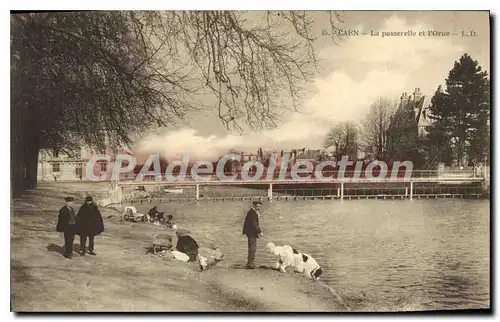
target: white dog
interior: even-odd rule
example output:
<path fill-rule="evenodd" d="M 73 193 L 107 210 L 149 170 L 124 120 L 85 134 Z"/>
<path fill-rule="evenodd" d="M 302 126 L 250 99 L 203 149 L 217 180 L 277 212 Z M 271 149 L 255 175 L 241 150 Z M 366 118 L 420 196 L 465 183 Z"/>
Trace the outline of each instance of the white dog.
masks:
<path fill-rule="evenodd" d="M 314 258 L 307 254 L 301 254 L 301 258 L 302 256 L 301 263 L 296 267 L 296 271 L 303 273 L 307 277 L 312 279 L 315 281 L 319 280 L 320 277 L 322 273 L 322 269 L 321 268 Z"/>
<path fill-rule="evenodd" d="M 293 254 L 293 264 L 295 272 L 303 272 L 303 254 L 292 248 Z"/>
<path fill-rule="evenodd" d="M 266 247 L 271 253 L 277 257 L 277 261 L 274 269 L 279 269 L 281 272 L 286 273 L 286 267 L 293 266 L 296 270 L 298 265 L 302 264 L 302 258 L 298 252 L 289 245 L 277 246 L 271 242 L 266 245 Z"/>
<path fill-rule="evenodd" d="M 124 209 L 121 219 L 123 221 L 125 221 L 126 216 L 130 216 L 135 217 L 135 216 L 137 213 L 137 209 L 133 206 L 126 206 Z"/>

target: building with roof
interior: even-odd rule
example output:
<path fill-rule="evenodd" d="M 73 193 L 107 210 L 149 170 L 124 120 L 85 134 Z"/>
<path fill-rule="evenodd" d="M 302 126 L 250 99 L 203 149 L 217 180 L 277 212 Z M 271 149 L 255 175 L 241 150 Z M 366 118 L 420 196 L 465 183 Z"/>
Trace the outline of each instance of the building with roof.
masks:
<path fill-rule="evenodd" d="M 127 149 L 115 146 L 110 146 L 102 150 L 94 149 L 82 145 L 78 150 L 70 152 L 63 152 L 55 150 L 43 150 L 39 152 L 37 181 L 81 181 L 88 180 L 86 174 L 88 162 L 97 154 L 106 154 L 112 156 L 109 162 L 105 160 L 99 161 L 94 165 L 93 173 L 97 176 L 101 176 L 105 175 L 109 178 L 111 178 L 113 167 L 113 163 L 117 154 L 130 153 Z M 123 174 L 125 177 L 129 174 Z"/>

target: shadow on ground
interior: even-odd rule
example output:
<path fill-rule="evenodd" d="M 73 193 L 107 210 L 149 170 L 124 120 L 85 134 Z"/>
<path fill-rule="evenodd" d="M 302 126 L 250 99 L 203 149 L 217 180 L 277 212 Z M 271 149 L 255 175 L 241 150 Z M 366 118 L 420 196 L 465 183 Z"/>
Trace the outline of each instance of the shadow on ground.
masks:
<path fill-rule="evenodd" d="M 48 252 L 56 252 L 62 255 L 64 255 L 64 246 L 58 245 L 51 243 L 46 247 Z M 79 252 L 81 248 L 80 244 L 73 244 L 73 252 Z"/>

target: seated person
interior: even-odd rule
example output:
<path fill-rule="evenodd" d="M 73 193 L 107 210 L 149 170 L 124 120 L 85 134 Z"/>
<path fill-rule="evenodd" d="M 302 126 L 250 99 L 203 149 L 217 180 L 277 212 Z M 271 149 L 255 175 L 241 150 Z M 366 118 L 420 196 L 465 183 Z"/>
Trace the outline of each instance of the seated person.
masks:
<path fill-rule="evenodd" d="M 150 222 L 154 222 L 156 218 L 158 213 L 157 206 L 155 206 L 149 210 L 148 213 L 149 218 Z"/>
<path fill-rule="evenodd" d="M 219 262 L 223 260 L 224 256 L 224 255 L 216 245 L 212 246 L 208 247 L 200 247 L 198 250 L 199 253 L 198 258 L 200 265 L 201 271 L 206 270 L 211 266 L 215 265 Z"/>
<path fill-rule="evenodd" d="M 169 228 L 174 228 L 172 227 L 176 224 L 175 223 L 173 220 L 173 215 L 168 215 L 167 218 L 168 218 L 164 223 L 164 225 L 168 227 Z"/>
<path fill-rule="evenodd" d="M 137 209 L 135 207 L 131 206 L 128 206 L 124 208 L 124 212 L 123 212 L 121 220 L 124 221 L 127 216 L 132 219 L 137 212 Z"/>
<path fill-rule="evenodd" d="M 189 261 L 196 261 L 197 259 L 199 246 L 195 240 L 194 238 L 189 235 L 189 232 L 182 232 L 178 231 L 176 234 L 178 238 L 176 247 L 177 251 L 179 251 L 189 256 Z"/>

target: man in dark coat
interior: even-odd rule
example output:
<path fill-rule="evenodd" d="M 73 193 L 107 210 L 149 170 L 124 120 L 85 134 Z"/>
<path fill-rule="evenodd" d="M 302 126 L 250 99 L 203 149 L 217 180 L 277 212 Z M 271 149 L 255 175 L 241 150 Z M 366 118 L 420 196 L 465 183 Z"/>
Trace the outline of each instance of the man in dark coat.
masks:
<path fill-rule="evenodd" d="M 65 197 L 66 205 L 59 210 L 58 221 L 56 228 L 57 232 L 62 232 L 64 236 L 64 242 L 65 240 L 64 249 L 64 256 L 70 259 L 72 256 L 73 244 L 75 233 L 75 212 L 72 206 L 73 198 L 71 197 Z"/>
<path fill-rule="evenodd" d="M 261 209 L 262 203 L 260 202 L 254 202 L 252 208 L 248 212 L 245 219 L 243 230 L 243 234 L 247 236 L 248 242 L 248 258 L 246 267 L 250 269 L 255 269 L 255 255 L 257 247 L 257 238 L 261 237 L 263 233 L 259 225 L 259 210 Z"/>
<path fill-rule="evenodd" d="M 76 219 L 76 224 L 75 226 L 76 234 L 80 235 L 80 255 L 83 256 L 85 255 L 86 240 L 89 239 L 89 243 L 88 252 L 92 255 L 97 255 L 94 251 L 94 237 L 98 235 L 104 231 L 103 219 L 101 214 L 97 206 L 93 202 L 93 198 L 89 196 L 85 198 L 85 203 L 81 207 L 78 212 Z"/>

